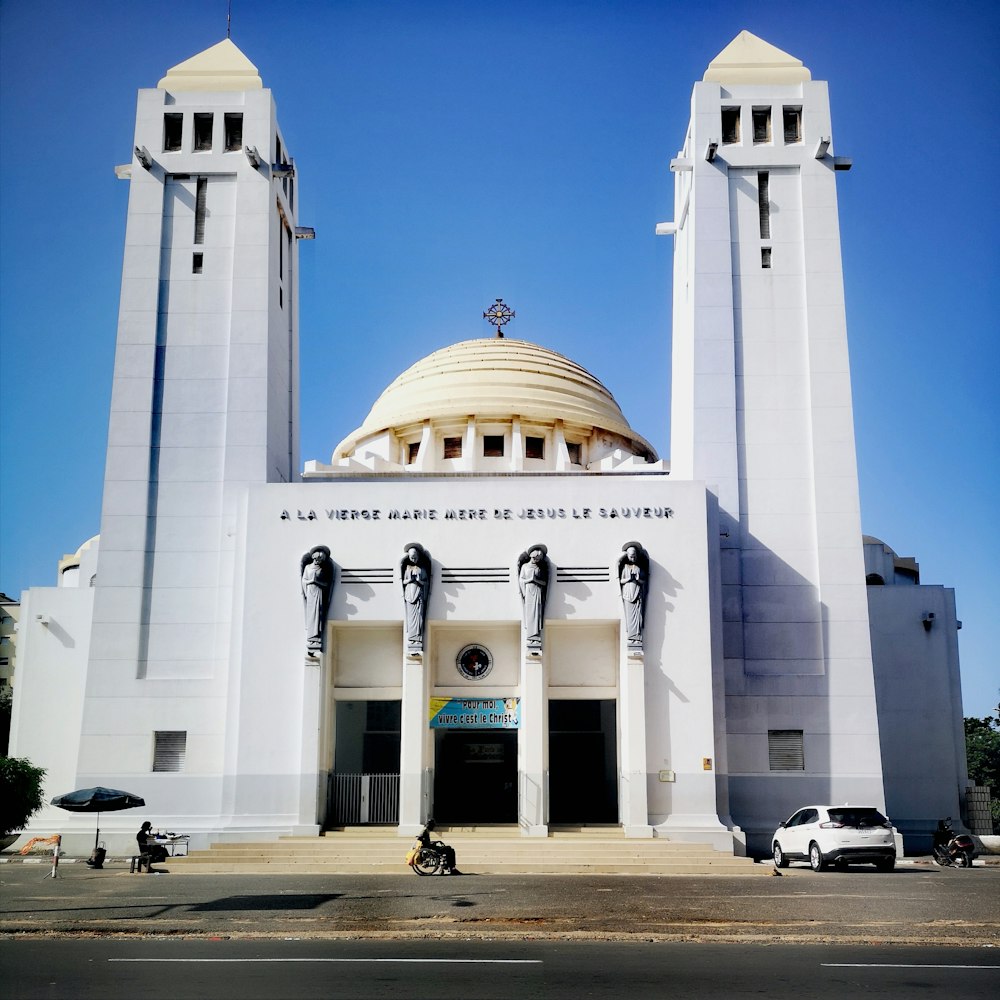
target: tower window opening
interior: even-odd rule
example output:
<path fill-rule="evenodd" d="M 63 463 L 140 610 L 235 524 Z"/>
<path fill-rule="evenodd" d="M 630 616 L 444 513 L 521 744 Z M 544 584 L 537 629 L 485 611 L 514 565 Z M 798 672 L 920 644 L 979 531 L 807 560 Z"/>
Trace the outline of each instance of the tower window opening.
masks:
<path fill-rule="evenodd" d="M 407 443 L 407 464 L 411 465 L 416 462 L 419 454 L 420 442 L 416 441 Z"/>
<path fill-rule="evenodd" d="M 544 438 L 539 437 L 525 436 L 525 457 L 529 459 L 544 459 Z"/>
<path fill-rule="evenodd" d="M 772 248 L 766 247 L 761 249 L 761 267 L 764 269 L 771 269 L 772 265 L 771 261 L 772 259 Z"/>
<path fill-rule="evenodd" d="M 484 457 L 503 457 L 504 453 L 504 435 L 484 435 L 483 442 L 483 453 Z"/>
<path fill-rule="evenodd" d="M 283 309 L 284 304 L 283 301 L 283 288 L 279 287 L 279 308 Z"/>
<path fill-rule="evenodd" d="M 194 113 L 194 151 L 212 151 L 214 113 Z"/>
<path fill-rule="evenodd" d="M 196 245 L 205 243 L 205 228 L 207 213 L 207 191 L 208 179 L 204 177 L 198 177 L 196 183 L 195 216 L 194 241 Z"/>
<path fill-rule="evenodd" d="M 581 444 L 578 442 L 566 442 L 569 463 L 575 465 L 581 465 Z"/>
<path fill-rule="evenodd" d="M 243 145 L 243 113 L 225 113 L 224 118 L 225 144 L 225 151 L 229 152 L 241 150 Z"/>
<path fill-rule="evenodd" d="M 279 136 L 275 135 L 275 154 L 274 163 L 282 163 L 282 144 Z"/>
<path fill-rule="evenodd" d="M 802 111 L 801 107 L 795 106 L 785 106 L 783 109 L 783 124 L 784 142 L 787 144 L 798 143 L 802 141 Z"/>
<path fill-rule="evenodd" d="M 772 142 L 771 116 L 771 109 L 769 105 L 766 107 L 754 107 L 752 111 L 753 133 L 753 140 L 754 144 L 766 144 Z"/>
<path fill-rule="evenodd" d="M 724 144 L 735 144 L 740 142 L 740 107 L 723 107 L 721 112 L 722 136 L 722 140 Z"/>
<path fill-rule="evenodd" d="M 200 252 L 194 252 L 192 259 L 192 273 L 197 274 L 203 273 L 203 262 L 204 254 Z"/>
<path fill-rule="evenodd" d="M 463 439 L 460 437 L 445 437 L 443 440 L 443 457 L 446 459 L 462 458 L 462 445 Z"/>
<path fill-rule="evenodd" d="M 758 174 L 758 199 L 760 234 L 761 239 L 771 239 L 770 223 L 769 180 L 769 173 L 761 170 Z"/>
<path fill-rule="evenodd" d="M 176 152 L 182 149 L 183 113 L 167 113 L 164 115 L 163 152 Z"/>

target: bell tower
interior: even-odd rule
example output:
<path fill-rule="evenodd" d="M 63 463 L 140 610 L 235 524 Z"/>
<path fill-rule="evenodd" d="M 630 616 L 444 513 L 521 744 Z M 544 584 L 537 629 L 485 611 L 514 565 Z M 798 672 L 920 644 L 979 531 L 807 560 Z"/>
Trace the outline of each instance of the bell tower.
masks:
<path fill-rule="evenodd" d="M 114 689 L 124 710 L 113 725 L 115 759 L 136 753 L 148 769 L 150 732 L 142 705 L 169 682 L 179 682 L 194 715 L 179 711 L 169 728 L 191 734 L 187 760 L 195 771 L 220 772 L 224 713 L 207 711 L 227 669 L 234 584 L 234 529 L 247 485 L 291 481 L 298 467 L 298 237 L 312 232 L 296 229 L 297 175 L 277 121 L 274 99 L 247 58 L 228 38 L 170 69 L 154 88 L 139 90 L 132 162 L 115 170 L 130 185 L 87 696 Z M 98 717 L 96 698 L 85 707 L 80 768 L 108 777 L 108 722 Z"/>
<path fill-rule="evenodd" d="M 883 801 L 863 557 L 835 177 L 851 163 L 835 154 L 827 88 L 800 61 L 744 30 L 713 60 L 692 94 L 691 117 L 683 148 L 670 167 L 675 175 L 675 221 L 657 229 L 675 235 L 671 436 L 671 477 L 704 481 L 720 502 L 726 734 L 730 798 L 734 820 L 750 830 L 772 824 L 776 813 L 806 801 Z M 787 770 L 801 770 L 802 782 L 789 782 Z"/>

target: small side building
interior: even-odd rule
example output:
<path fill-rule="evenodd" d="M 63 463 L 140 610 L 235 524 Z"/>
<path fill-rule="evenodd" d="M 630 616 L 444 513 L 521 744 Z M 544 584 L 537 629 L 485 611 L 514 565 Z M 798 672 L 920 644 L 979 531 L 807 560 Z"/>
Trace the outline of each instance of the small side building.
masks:
<path fill-rule="evenodd" d="M 937 819 L 949 816 L 959 820 L 968 782 L 960 681 L 955 593 L 952 588 L 921 584 L 918 563 L 912 558 L 900 557 L 879 538 L 864 536 L 864 554 L 875 687 L 887 813 L 902 836 L 906 853 L 928 853 Z"/>

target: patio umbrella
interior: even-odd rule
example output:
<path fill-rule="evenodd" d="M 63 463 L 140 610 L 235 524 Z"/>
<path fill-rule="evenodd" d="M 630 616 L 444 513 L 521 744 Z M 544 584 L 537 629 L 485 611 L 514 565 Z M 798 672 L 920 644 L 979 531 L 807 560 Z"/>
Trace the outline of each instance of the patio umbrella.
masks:
<path fill-rule="evenodd" d="M 116 811 L 145 806 L 144 798 L 124 791 L 102 787 L 93 787 L 59 795 L 51 799 L 51 804 L 66 810 L 76 812 L 97 812 L 97 830 L 95 836 L 95 850 L 99 840 L 99 816 L 102 811 Z"/>

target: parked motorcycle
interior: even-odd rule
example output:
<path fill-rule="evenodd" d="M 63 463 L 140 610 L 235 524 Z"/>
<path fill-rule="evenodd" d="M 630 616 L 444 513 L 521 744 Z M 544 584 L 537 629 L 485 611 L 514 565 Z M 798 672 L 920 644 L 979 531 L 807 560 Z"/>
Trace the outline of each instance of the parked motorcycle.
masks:
<path fill-rule="evenodd" d="M 950 816 L 938 822 L 937 828 L 934 833 L 932 856 L 934 863 L 941 866 L 971 867 L 975 851 L 975 844 L 971 837 L 965 834 L 955 834 L 952 828 L 952 821 Z"/>

